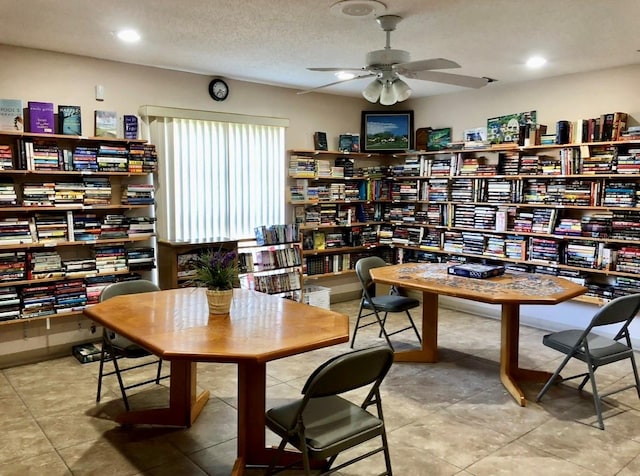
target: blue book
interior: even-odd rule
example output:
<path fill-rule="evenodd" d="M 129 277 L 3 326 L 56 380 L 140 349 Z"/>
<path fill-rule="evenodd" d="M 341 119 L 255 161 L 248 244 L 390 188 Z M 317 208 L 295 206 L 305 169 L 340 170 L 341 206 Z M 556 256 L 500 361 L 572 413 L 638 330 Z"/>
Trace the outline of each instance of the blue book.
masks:
<path fill-rule="evenodd" d="M 80 106 L 70 106 L 58 105 L 58 113 L 59 133 L 66 135 L 81 135 L 82 130 L 81 123 L 81 110 Z"/>
<path fill-rule="evenodd" d="M 123 115 L 124 129 L 124 139 L 138 139 L 138 120 L 137 116 L 133 115 Z"/>

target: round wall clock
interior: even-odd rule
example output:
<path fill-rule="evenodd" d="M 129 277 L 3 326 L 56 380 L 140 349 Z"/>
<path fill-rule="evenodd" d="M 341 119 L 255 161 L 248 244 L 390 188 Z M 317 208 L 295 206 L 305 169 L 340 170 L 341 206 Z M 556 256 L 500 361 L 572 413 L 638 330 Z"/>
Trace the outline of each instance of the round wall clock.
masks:
<path fill-rule="evenodd" d="M 209 84 L 209 93 L 212 99 L 219 101 L 224 101 L 228 96 L 229 92 L 229 88 L 226 82 L 221 79 L 217 78 L 212 80 Z"/>

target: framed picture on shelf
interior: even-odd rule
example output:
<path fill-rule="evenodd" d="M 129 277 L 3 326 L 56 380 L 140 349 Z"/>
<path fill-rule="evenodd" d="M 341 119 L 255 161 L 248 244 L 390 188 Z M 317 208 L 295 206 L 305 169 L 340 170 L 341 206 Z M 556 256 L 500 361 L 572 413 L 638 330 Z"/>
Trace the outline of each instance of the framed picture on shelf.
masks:
<path fill-rule="evenodd" d="M 436 151 L 445 149 L 449 147 L 451 140 L 452 128 L 440 128 L 438 129 L 433 129 L 429 132 L 427 146 L 427 151 Z"/>
<path fill-rule="evenodd" d="M 528 112 L 517 113 L 487 119 L 487 140 L 491 143 L 517 143 L 519 138 L 519 129 L 521 125 L 534 124 L 537 122 L 536 117 L 536 111 L 526 111 Z"/>
<path fill-rule="evenodd" d="M 362 142 L 360 147 L 363 152 L 378 152 L 387 153 L 402 152 L 408 150 L 413 149 L 413 140 L 414 136 L 413 127 L 413 111 L 363 111 L 361 125 L 362 130 L 361 133 Z"/>

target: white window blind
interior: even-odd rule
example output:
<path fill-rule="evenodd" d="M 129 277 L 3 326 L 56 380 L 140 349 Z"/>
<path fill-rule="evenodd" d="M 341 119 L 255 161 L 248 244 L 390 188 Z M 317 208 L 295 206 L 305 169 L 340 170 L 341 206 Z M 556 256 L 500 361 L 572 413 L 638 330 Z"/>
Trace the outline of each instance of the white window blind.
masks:
<path fill-rule="evenodd" d="M 233 122 L 196 118 L 152 116 L 148 115 L 150 141 L 157 146 L 159 154 L 158 179 L 156 194 L 158 223 L 157 230 L 160 238 L 174 241 L 185 240 L 207 240 L 223 237 L 241 238 L 252 237 L 255 226 L 285 223 L 285 167 L 284 124 L 253 124 L 244 116 L 244 122 Z"/>

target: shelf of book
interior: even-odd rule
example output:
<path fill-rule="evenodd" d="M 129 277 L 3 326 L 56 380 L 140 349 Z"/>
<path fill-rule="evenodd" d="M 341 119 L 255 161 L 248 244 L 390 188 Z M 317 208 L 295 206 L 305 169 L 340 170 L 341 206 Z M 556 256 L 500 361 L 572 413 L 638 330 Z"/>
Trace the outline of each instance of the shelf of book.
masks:
<path fill-rule="evenodd" d="M 151 175 L 156 171 L 157 159 L 155 147 L 142 140 L 91 138 L 71 135 L 12 132 L 0 132 L 0 322 L 7 324 L 81 314 L 85 306 L 98 302 L 100 291 L 108 284 L 121 280 L 149 278 L 152 269 L 156 267 L 154 193 Z"/>
<path fill-rule="evenodd" d="M 262 226 L 255 229 L 255 239 L 240 240 L 238 244 L 238 259 L 240 274 L 240 283 L 242 288 L 279 296 L 296 301 L 301 302 L 303 298 L 302 279 L 302 257 L 300 247 L 298 226 L 294 224 Z"/>
<path fill-rule="evenodd" d="M 369 155 L 363 165 L 351 159 L 349 174 L 340 170 L 346 159 L 336 152 L 321 154 L 323 165 L 313 161 L 314 155 L 303 157 L 306 178 L 291 177 L 290 202 L 302 233 L 303 257 L 337 255 L 347 251 L 344 246 L 353 243 L 353 230 L 366 229 L 368 234 L 367 246 L 382 250 L 386 247 L 413 247 L 456 259 L 505 261 L 523 265 L 539 266 L 551 261 L 549 272 L 582 273 L 585 284 L 608 297 L 617 293 L 640 292 L 640 140 L 625 140 L 528 146 L 506 145 L 494 148 L 434 151 L 415 151 L 384 157 L 384 163 L 371 165 L 376 155 Z M 340 246 L 327 246 L 327 241 L 337 242 L 341 238 Z M 350 183 L 342 178 L 342 174 L 354 178 Z M 334 164 L 326 163 L 332 155 L 336 160 Z M 334 274 L 318 272 L 319 276 Z"/>

